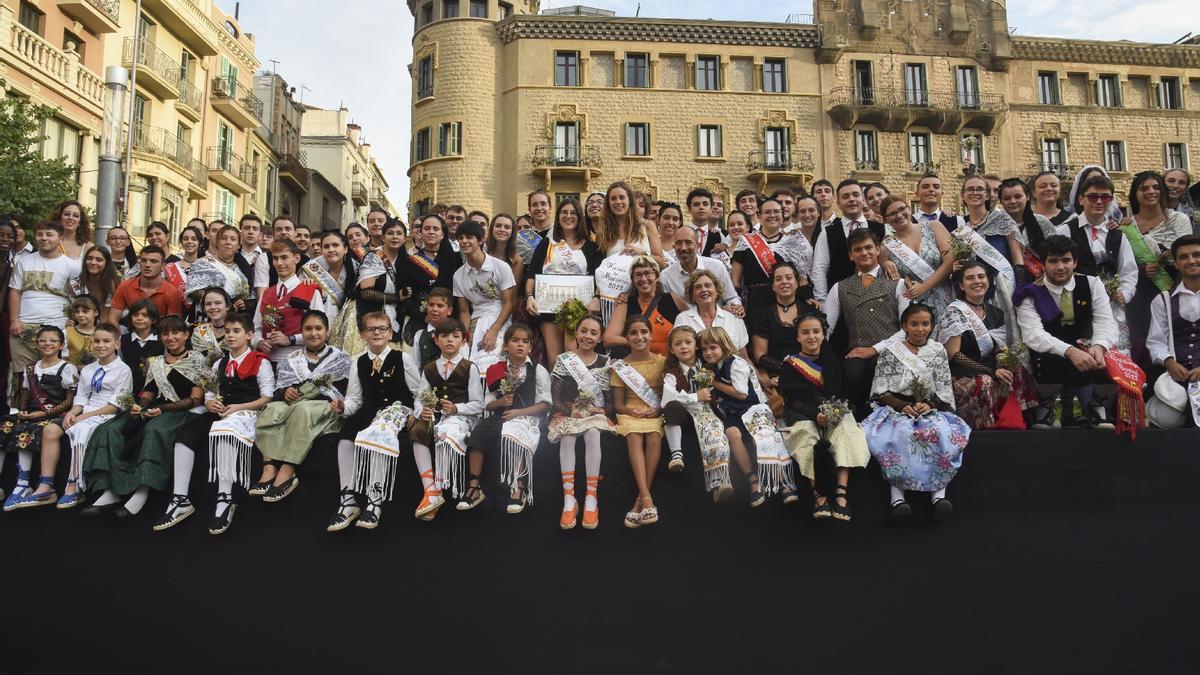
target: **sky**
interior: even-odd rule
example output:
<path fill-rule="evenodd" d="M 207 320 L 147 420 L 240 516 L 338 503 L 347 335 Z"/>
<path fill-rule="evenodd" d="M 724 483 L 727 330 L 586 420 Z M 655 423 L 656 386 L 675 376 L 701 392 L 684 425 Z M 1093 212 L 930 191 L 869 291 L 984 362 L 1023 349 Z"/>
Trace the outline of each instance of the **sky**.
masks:
<path fill-rule="evenodd" d="M 405 0 L 341 0 L 331 12 L 331 0 L 248 0 L 240 3 L 239 20 L 244 31 L 255 34 L 257 55 L 268 73 L 273 67 L 308 104 L 326 108 L 348 107 L 351 120 L 359 124 L 390 186 L 388 197 L 397 208 L 404 210 L 407 204 L 411 97 L 410 63 L 413 20 Z M 1088 0 L 1009 0 L 1009 26 L 1019 35 L 1171 43 L 1191 31 L 1200 33 L 1200 3 L 1195 0 Z M 642 17 L 783 21 L 791 13 L 812 14 L 810 2 L 781 3 L 778 9 L 763 10 L 758 3 L 734 3 L 724 0 L 586 0 L 543 0 L 543 8 L 582 4 L 614 10 L 621 16 L 634 16 L 640 3 Z M 235 0 L 215 0 L 226 13 L 234 13 Z"/>

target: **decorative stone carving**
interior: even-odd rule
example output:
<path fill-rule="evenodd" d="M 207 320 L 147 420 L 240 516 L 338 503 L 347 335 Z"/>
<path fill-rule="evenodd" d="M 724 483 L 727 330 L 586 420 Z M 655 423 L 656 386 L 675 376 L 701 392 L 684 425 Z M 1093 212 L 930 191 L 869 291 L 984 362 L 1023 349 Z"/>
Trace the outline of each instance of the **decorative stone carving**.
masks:
<path fill-rule="evenodd" d="M 501 41 L 507 43 L 521 38 L 683 43 L 699 44 L 790 47 L 801 49 L 818 47 L 821 41 L 819 32 L 815 25 L 744 22 L 735 25 L 696 20 L 648 19 L 617 17 L 604 19 L 549 16 L 521 15 L 495 25 Z"/>
<path fill-rule="evenodd" d="M 659 189 L 657 185 L 650 181 L 648 177 L 642 176 L 631 176 L 626 181 L 630 188 L 635 191 L 648 194 L 651 201 L 655 201 L 659 199 Z"/>
<path fill-rule="evenodd" d="M 554 112 L 547 114 L 546 133 L 546 138 L 552 142 L 555 137 L 555 128 L 560 123 L 576 123 L 579 128 L 579 137 L 583 139 L 588 137 L 587 113 L 579 113 L 578 104 L 559 104 Z"/>
<path fill-rule="evenodd" d="M 419 166 L 413 172 L 410 179 L 410 205 L 428 199 L 432 202 L 436 202 L 437 188 L 437 177 L 431 177 L 423 166 Z"/>
<path fill-rule="evenodd" d="M 795 119 L 790 119 L 785 110 L 768 110 L 766 116 L 759 119 L 758 132 L 758 138 L 760 143 L 765 143 L 766 139 L 766 130 L 769 128 L 788 128 L 788 133 L 789 144 L 793 149 L 797 145 L 799 133 L 799 130 Z"/>

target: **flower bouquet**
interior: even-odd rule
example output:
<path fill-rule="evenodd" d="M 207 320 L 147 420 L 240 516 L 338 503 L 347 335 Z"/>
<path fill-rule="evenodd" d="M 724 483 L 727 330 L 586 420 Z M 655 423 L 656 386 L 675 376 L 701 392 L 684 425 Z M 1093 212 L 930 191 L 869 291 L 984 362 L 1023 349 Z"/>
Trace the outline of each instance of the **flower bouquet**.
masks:
<path fill-rule="evenodd" d="M 1120 306 L 1124 306 L 1124 299 L 1119 299 L 1120 292 L 1119 285 L 1119 279 L 1104 269 L 1101 269 L 1099 276 L 1102 282 L 1110 300 Z"/>
<path fill-rule="evenodd" d="M 416 402 L 424 408 L 430 409 L 434 411 L 434 424 L 440 419 L 440 412 L 439 407 L 440 397 L 434 388 L 428 388 L 420 391 L 416 397 Z"/>
<path fill-rule="evenodd" d="M 210 373 L 202 373 L 198 378 L 196 385 L 200 387 L 205 393 L 212 393 L 215 399 L 219 404 L 221 401 L 221 396 L 219 392 L 219 385 L 216 379 Z"/>
<path fill-rule="evenodd" d="M 695 391 L 712 387 L 715 381 L 715 375 L 712 370 L 701 368 L 692 375 L 692 381 Z"/>
<path fill-rule="evenodd" d="M 237 282 L 233 295 L 233 300 L 241 300 L 245 302 L 249 300 L 251 296 L 250 292 L 250 288 L 245 278 L 239 278 Z"/>
<path fill-rule="evenodd" d="M 577 298 L 571 298 L 562 304 L 558 310 L 555 317 L 555 323 L 565 334 L 573 335 L 574 331 L 580 322 L 587 314 L 588 310 L 585 304 Z"/>
<path fill-rule="evenodd" d="M 975 254 L 974 250 L 966 240 L 961 237 L 953 236 L 950 237 L 950 252 L 955 260 L 964 262 L 973 258 Z"/>
<path fill-rule="evenodd" d="M 814 446 L 814 451 L 821 451 L 828 450 L 831 446 L 829 436 L 845 417 L 853 413 L 849 402 L 843 399 L 832 398 L 823 400 L 818 406 L 818 413 L 826 417 L 827 422 L 823 427 L 819 427 L 821 437 Z"/>
<path fill-rule="evenodd" d="M 262 319 L 263 325 L 267 328 L 268 332 L 275 330 L 277 325 L 282 321 L 282 316 L 277 306 L 264 304 L 262 311 Z"/>
<path fill-rule="evenodd" d="M 137 401 L 131 393 L 127 393 L 121 395 L 116 398 L 115 405 L 121 410 L 127 412 L 131 410 L 133 406 L 137 404 Z"/>
<path fill-rule="evenodd" d="M 928 402 L 932 392 L 929 384 L 923 379 L 914 375 L 910 387 L 914 404 L 919 403 Z"/>
<path fill-rule="evenodd" d="M 480 285 L 477 281 L 471 289 L 486 298 L 495 300 L 501 298 L 501 292 L 496 283 L 492 281 L 489 281 L 485 284 Z"/>

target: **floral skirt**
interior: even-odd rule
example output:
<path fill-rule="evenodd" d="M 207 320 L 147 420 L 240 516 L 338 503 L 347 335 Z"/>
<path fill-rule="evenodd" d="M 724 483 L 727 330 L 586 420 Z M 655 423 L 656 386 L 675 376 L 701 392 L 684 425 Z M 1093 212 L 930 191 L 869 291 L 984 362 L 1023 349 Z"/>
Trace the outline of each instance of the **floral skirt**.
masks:
<path fill-rule="evenodd" d="M 1008 398 L 1015 396 L 1019 407 L 1023 411 L 1036 407 L 1038 403 L 1038 396 L 1032 377 L 1026 369 L 1022 367 L 1013 372 L 1014 380 L 1011 391 L 996 379 L 985 375 L 954 378 L 952 382 L 957 413 L 972 429 L 981 430 L 995 428 L 997 421 L 997 416 Z"/>
<path fill-rule="evenodd" d="M 852 468 L 865 467 L 870 459 L 866 438 L 862 429 L 851 415 L 846 415 L 835 428 L 828 432 L 827 439 L 831 445 L 828 450 L 833 456 L 836 468 Z M 814 466 L 815 445 L 821 438 L 821 434 L 815 423 L 809 420 L 801 420 L 791 427 L 782 430 L 787 448 L 802 475 L 813 480 L 817 478 Z"/>
<path fill-rule="evenodd" d="M 35 421 L 20 421 L 14 416 L 6 416 L 0 420 L 0 451 L 30 451 L 36 453 L 40 451 L 43 428 L 53 420 L 49 418 Z"/>
<path fill-rule="evenodd" d="M 963 420 L 952 413 L 935 411 L 915 419 L 885 406 L 878 406 L 863 424 L 870 453 L 878 462 L 885 479 L 893 486 L 905 490 L 931 492 L 943 489 L 950 483 L 961 465 L 963 451 L 968 443 L 971 429 Z"/>
<path fill-rule="evenodd" d="M 548 438 L 550 442 L 557 442 L 564 436 L 579 435 L 591 429 L 597 429 L 601 431 L 615 432 L 616 428 L 608 417 L 600 410 L 592 408 L 589 415 L 580 416 L 557 413 L 553 415 L 548 425 Z"/>

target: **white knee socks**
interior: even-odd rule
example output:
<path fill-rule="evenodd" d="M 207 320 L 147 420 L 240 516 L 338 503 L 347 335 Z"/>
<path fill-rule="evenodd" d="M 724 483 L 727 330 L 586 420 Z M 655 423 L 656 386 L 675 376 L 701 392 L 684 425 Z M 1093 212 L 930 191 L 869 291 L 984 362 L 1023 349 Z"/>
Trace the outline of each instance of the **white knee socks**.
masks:
<path fill-rule="evenodd" d="M 936 501 L 940 499 L 944 499 L 946 494 L 946 488 L 943 488 L 931 494 L 931 501 Z"/>
<path fill-rule="evenodd" d="M 355 477 L 354 444 L 352 440 L 340 440 L 337 449 L 337 456 L 339 475 L 339 480 L 341 489 L 352 489 Z"/>
<path fill-rule="evenodd" d="M 227 479 L 223 478 L 218 480 L 218 494 L 232 495 L 233 487 L 233 477 Z M 218 517 L 224 513 L 232 502 L 217 502 L 215 514 Z"/>
<path fill-rule="evenodd" d="M 894 486 L 890 486 L 890 495 L 892 504 L 899 502 L 905 501 L 905 495 L 903 490 Z"/>
<path fill-rule="evenodd" d="M 430 449 L 425 445 L 418 443 L 413 443 L 413 453 L 416 466 L 421 477 L 423 490 L 429 490 L 434 484 L 433 471 L 433 464 Z"/>
<path fill-rule="evenodd" d="M 143 485 L 138 487 L 125 503 L 124 508 L 132 514 L 137 515 L 148 500 L 149 490 L 148 486 Z"/>
<path fill-rule="evenodd" d="M 195 453 L 188 447 L 177 442 L 174 447 L 174 467 L 173 494 L 188 496 L 195 457 Z"/>
<path fill-rule="evenodd" d="M 105 490 L 98 499 L 94 502 L 93 506 L 105 506 L 119 502 L 120 500 L 119 496 L 111 490 Z"/>
<path fill-rule="evenodd" d="M 590 429 L 584 433 L 585 447 L 585 465 L 587 478 L 599 476 L 601 463 L 601 446 L 600 431 L 597 429 Z"/>
<path fill-rule="evenodd" d="M 665 435 L 669 450 L 673 452 L 677 452 L 682 451 L 682 426 L 671 424 L 665 426 Z M 598 430 L 594 430 L 596 431 L 598 435 Z"/>
<path fill-rule="evenodd" d="M 562 436 L 560 443 L 560 463 L 562 478 L 562 487 L 564 495 L 564 503 L 563 508 L 564 512 L 568 512 L 575 508 L 577 503 L 574 492 L 575 482 L 576 454 L 576 435 Z"/>

